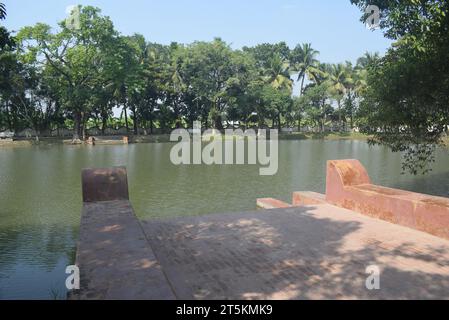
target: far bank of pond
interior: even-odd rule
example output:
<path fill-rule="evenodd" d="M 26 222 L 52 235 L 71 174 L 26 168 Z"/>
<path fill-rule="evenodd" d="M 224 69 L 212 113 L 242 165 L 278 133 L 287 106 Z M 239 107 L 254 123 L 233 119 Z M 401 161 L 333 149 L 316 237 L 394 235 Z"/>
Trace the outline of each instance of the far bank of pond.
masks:
<path fill-rule="evenodd" d="M 282 133 L 278 135 L 279 140 L 306 140 L 310 139 L 319 140 L 367 140 L 369 136 L 359 133 L 352 132 L 354 133 L 292 133 L 290 134 Z M 20 138 L 12 140 L 0 139 L 0 148 L 17 147 L 23 147 L 35 145 L 63 144 L 70 144 L 70 140 L 61 138 L 49 137 L 41 137 L 37 140 L 34 136 L 29 138 Z M 129 141 L 131 143 L 159 143 L 170 142 L 170 134 L 156 134 L 154 135 L 150 135 L 130 136 Z M 122 144 L 117 142 L 121 141 L 122 136 L 107 136 L 102 137 L 111 143 L 108 144 Z"/>

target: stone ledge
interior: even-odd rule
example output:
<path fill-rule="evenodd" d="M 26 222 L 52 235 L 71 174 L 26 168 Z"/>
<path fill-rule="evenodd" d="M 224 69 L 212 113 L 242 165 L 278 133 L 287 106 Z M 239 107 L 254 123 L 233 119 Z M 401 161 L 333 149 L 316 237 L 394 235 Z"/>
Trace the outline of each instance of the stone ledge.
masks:
<path fill-rule="evenodd" d="M 296 191 L 298 192 L 293 192 L 292 199 L 292 205 L 295 206 L 309 205 L 326 204 L 325 195 L 324 195 L 320 193 L 309 191 Z"/>
<path fill-rule="evenodd" d="M 259 200 L 258 198 L 256 204 L 259 209 L 267 209 L 282 208 L 286 208 L 291 207 L 291 205 L 283 201 L 272 198 L 260 198 Z"/>

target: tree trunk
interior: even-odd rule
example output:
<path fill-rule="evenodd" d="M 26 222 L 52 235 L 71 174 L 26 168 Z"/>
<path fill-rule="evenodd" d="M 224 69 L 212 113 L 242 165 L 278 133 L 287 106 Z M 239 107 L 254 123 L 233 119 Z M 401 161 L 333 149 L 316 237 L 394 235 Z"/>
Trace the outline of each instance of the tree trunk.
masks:
<path fill-rule="evenodd" d="M 7 102 L 5 103 L 6 109 L 6 117 L 9 131 L 12 132 L 13 130 L 13 124 L 11 120 L 10 112 L 9 107 Z"/>
<path fill-rule="evenodd" d="M 82 141 L 85 141 L 86 139 L 86 125 L 87 119 L 85 118 L 85 114 L 83 111 L 81 114 L 81 120 L 82 128 L 81 126 L 82 131 L 81 129 L 82 137 Z"/>
<path fill-rule="evenodd" d="M 74 117 L 74 128 L 72 142 L 74 143 L 78 143 L 80 142 L 80 138 L 81 120 L 81 116 L 80 112 L 76 111 L 75 110 Z"/>
<path fill-rule="evenodd" d="M 35 140 L 38 144 L 40 140 L 39 141 L 40 132 L 38 128 L 35 128 L 35 134 L 36 134 L 35 136 Z"/>
<path fill-rule="evenodd" d="M 326 120 L 325 106 L 325 102 L 322 102 L 321 108 L 322 112 L 322 117 L 320 121 L 321 129 L 322 134 L 325 131 L 324 128 Z"/>
<path fill-rule="evenodd" d="M 17 132 L 20 130 L 18 119 L 17 116 L 17 112 L 14 112 L 13 110 L 12 115 L 12 128 L 14 129 L 10 131 Z"/>
<path fill-rule="evenodd" d="M 214 120 L 215 128 L 216 129 L 220 131 L 223 130 L 222 120 L 221 116 L 216 116 Z"/>
<path fill-rule="evenodd" d="M 350 109 L 349 108 L 350 114 L 350 128 L 352 131 L 353 127 L 353 106 L 354 108 L 353 102 L 353 98 L 350 92 L 348 95 L 348 98 Z"/>
<path fill-rule="evenodd" d="M 303 89 L 305 78 L 305 74 L 304 74 L 301 81 L 300 94 L 301 97 L 303 93 Z"/>
<path fill-rule="evenodd" d="M 124 105 L 123 107 L 125 120 L 125 125 L 127 132 L 129 131 L 129 127 L 127 113 L 127 108 L 125 104 Z"/>
<path fill-rule="evenodd" d="M 138 121 L 136 111 L 136 107 L 134 106 L 132 107 L 133 117 L 133 131 L 134 135 L 138 135 Z"/>
<path fill-rule="evenodd" d="M 108 121 L 107 114 L 105 117 L 105 114 L 102 114 L 102 127 L 101 131 L 103 136 L 105 134 L 105 130 L 107 125 L 107 119 Z"/>
<path fill-rule="evenodd" d="M 341 101 L 339 100 L 337 101 L 338 107 L 338 111 L 339 127 L 339 131 L 341 131 L 342 120 L 341 113 Z"/>
<path fill-rule="evenodd" d="M 277 118 L 278 124 L 278 132 L 281 132 L 281 116 L 279 112 L 278 114 L 278 120 Z"/>

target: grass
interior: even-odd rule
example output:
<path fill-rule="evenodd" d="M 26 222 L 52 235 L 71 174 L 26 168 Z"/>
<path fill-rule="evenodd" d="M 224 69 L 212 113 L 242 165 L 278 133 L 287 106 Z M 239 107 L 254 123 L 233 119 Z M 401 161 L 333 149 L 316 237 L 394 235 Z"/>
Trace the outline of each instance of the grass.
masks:
<path fill-rule="evenodd" d="M 30 141 L 16 141 L 4 140 L 0 140 L 0 148 L 5 148 L 18 147 L 22 147 L 31 146 L 33 143 Z"/>

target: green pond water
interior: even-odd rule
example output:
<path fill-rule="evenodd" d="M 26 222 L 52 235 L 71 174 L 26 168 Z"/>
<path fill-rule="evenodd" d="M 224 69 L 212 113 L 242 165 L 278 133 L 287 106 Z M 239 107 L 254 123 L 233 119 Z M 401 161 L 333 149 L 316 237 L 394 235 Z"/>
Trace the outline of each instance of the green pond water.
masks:
<path fill-rule="evenodd" d="M 344 140 L 331 141 L 313 140 L 279 141 L 279 170 L 275 176 L 259 176 L 259 166 L 243 165 L 219 166 L 194 165 L 188 166 L 174 166 L 169 159 L 170 150 L 173 145 L 168 143 L 86 147 L 58 145 L 0 149 L 0 299 L 65 299 L 65 267 L 74 262 L 82 202 L 81 193 L 80 170 L 85 167 L 104 167 L 122 165 L 127 166 L 131 201 L 139 218 L 165 217 L 254 210 L 256 198 L 273 197 L 289 201 L 293 190 L 310 190 L 324 193 L 326 161 L 330 159 L 357 158 L 365 165 L 374 183 L 393 187 L 442 196 L 449 196 L 449 156 L 447 150 L 439 149 L 432 173 L 425 176 L 413 176 L 401 173 L 400 155 L 392 153 L 384 147 L 369 147 L 364 141 Z"/>

